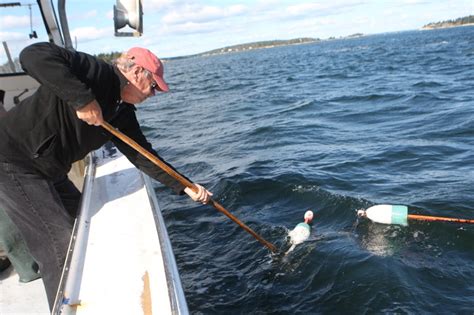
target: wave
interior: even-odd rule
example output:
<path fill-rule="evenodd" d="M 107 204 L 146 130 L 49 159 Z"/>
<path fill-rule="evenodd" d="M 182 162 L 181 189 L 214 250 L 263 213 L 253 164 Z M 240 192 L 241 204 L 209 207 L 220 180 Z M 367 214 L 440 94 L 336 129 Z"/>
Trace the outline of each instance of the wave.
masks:
<path fill-rule="evenodd" d="M 242 221 L 279 248 L 287 249 L 287 232 L 301 221 L 305 210 L 312 209 L 315 214 L 311 237 L 284 258 L 272 254 L 249 234 L 213 208 L 191 202 L 188 198 L 171 195 L 158 185 L 157 190 L 181 274 L 190 309 L 195 314 L 222 313 L 256 314 L 277 313 L 438 313 L 441 303 L 446 313 L 468 313 L 472 308 L 474 291 L 469 280 L 474 278 L 473 227 L 435 222 L 412 222 L 406 227 L 383 225 L 357 219 L 355 210 L 382 203 L 407 205 L 410 213 L 473 218 L 473 203 L 472 143 L 474 128 L 471 60 L 473 32 L 468 27 L 446 30 L 375 35 L 347 41 L 326 41 L 311 45 L 301 45 L 205 58 L 182 59 L 167 65 L 167 76 L 177 88 L 138 107 L 144 118 L 145 132 L 171 162 L 214 192 L 214 197 Z"/>
<path fill-rule="evenodd" d="M 352 103 L 367 102 L 371 102 L 380 101 L 378 102 L 387 101 L 392 101 L 397 100 L 406 96 L 403 94 L 397 94 L 391 93 L 377 94 L 373 94 L 361 95 L 347 95 L 337 96 L 326 100 L 329 102 L 342 103 Z"/>
<path fill-rule="evenodd" d="M 412 86 L 418 88 L 426 88 L 441 87 L 444 85 L 438 82 L 432 81 L 421 81 L 413 84 Z"/>

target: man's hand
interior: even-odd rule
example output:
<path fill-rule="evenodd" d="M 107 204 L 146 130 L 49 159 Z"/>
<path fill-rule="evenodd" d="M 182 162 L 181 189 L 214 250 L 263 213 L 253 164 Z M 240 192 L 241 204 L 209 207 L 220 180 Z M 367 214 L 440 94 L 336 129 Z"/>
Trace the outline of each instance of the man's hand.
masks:
<path fill-rule="evenodd" d="M 102 113 L 100 106 L 96 100 L 95 100 L 77 110 L 76 111 L 77 117 L 85 122 L 90 125 L 100 126 L 103 122 L 103 118 Z"/>
<path fill-rule="evenodd" d="M 196 193 L 191 189 L 188 187 L 185 188 L 184 191 L 187 194 L 195 201 L 200 202 L 204 204 L 208 203 L 211 198 L 213 194 L 207 190 L 202 186 L 198 184 L 194 185 L 198 188 L 198 192 Z"/>

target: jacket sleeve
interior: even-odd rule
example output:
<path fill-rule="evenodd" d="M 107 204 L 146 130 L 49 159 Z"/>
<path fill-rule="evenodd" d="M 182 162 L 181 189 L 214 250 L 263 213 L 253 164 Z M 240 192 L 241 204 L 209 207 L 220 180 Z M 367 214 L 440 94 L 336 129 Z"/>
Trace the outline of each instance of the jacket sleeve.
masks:
<path fill-rule="evenodd" d="M 149 176 L 170 188 L 180 195 L 184 193 L 185 186 L 184 186 L 179 182 L 134 149 L 116 137 L 112 137 L 112 141 L 116 146 L 127 158 L 134 165 Z M 121 131 L 159 159 L 182 176 L 176 169 L 165 161 L 153 150 L 152 146 L 146 139 L 141 130 L 134 111 L 134 106 L 128 103 L 122 111 L 111 123 Z"/>
<path fill-rule="evenodd" d="M 85 83 L 81 81 L 77 72 L 79 69 L 74 69 L 74 64 L 79 61 L 80 57 L 79 53 L 67 50 L 51 43 L 42 42 L 34 44 L 27 47 L 19 54 L 20 62 L 24 71 L 38 81 L 41 85 L 46 87 L 61 99 L 77 109 L 89 103 L 95 99 L 95 96 L 91 89 Z"/>

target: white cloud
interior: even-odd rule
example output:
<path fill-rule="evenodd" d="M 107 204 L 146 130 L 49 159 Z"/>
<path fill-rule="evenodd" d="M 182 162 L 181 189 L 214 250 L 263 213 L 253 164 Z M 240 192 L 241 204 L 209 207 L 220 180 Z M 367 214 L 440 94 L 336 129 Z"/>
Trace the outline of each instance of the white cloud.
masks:
<path fill-rule="evenodd" d="M 358 0 L 350 1 L 340 1 L 335 1 L 320 3 L 304 3 L 300 4 L 290 5 L 285 9 L 281 11 L 288 18 L 294 18 L 300 16 L 312 17 L 337 15 L 348 11 L 353 9 L 354 7 L 363 5 L 363 2 Z"/>
<path fill-rule="evenodd" d="M 429 3 L 429 1 L 423 0 L 401 0 L 400 2 L 403 4 L 411 5 L 414 4 L 424 4 Z"/>
<path fill-rule="evenodd" d="M 70 26 L 74 24 L 85 24 L 89 25 L 93 24 L 98 23 L 104 19 L 113 19 L 113 12 L 111 4 L 110 6 L 105 6 L 102 8 L 90 10 L 74 10 L 71 8 L 67 11 L 67 15 Z"/>
<path fill-rule="evenodd" d="M 185 7 L 178 10 L 175 9 L 164 15 L 162 21 L 168 24 L 193 23 L 197 23 L 213 21 L 219 20 L 240 15 L 247 11 L 246 7 L 242 5 L 234 5 L 224 8 L 213 6 L 187 5 Z"/>
<path fill-rule="evenodd" d="M 156 11 L 161 10 L 164 8 L 172 6 L 180 6 L 179 3 L 181 1 L 167 0 L 145 0 L 147 1 L 143 1 L 143 9 L 148 12 L 148 10 L 157 10 L 154 12 L 157 13 Z"/>
<path fill-rule="evenodd" d="M 368 0 L 333 0 L 329 1 L 301 0 L 165 0 L 143 0 L 144 36 L 135 38 L 113 38 L 112 3 L 107 5 L 99 1 L 94 2 L 94 6 L 85 6 L 92 1 L 69 1 L 68 11 L 70 15 L 69 24 L 73 38 L 77 36 L 80 49 L 99 52 L 111 49 L 125 49 L 132 45 L 147 45 L 155 43 L 159 51 L 169 56 L 200 52 L 214 48 L 251 41 L 300 37 L 306 36 L 324 38 L 331 36 L 342 36 L 357 32 L 366 33 L 374 33 L 399 30 L 414 29 L 429 22 L 459 17 L 473 9 L 472 0 L 452 0 L 448 1 L 426 0 L 392 0 L 388 1 Z M 18 39 L 27 38 L 29 31 L 29 15 L 12 17 L 0 16 L 0 36 Z M 38 14 L 38 21 L 32 24 L 40 36 L 41 19 Z M 406 22 L 411 21 L 409 25 L 403 24 L 402 14 L 407 14 Z"/>
<path fill-rule="evenodd" d="M 113 29 L 109 27 L 105 28 L 85 27 L 81 27 L 71 30 L 71 37 L 73 40 L 76 36 L 79 43 L 80 42 L 86 42 L 103 38 L 109 38 L 114 35 L 113 34 Z"/>
<path fill-rule="evenodd" d="M 212 32 L 216 30 L 216 25 L 213 23 L 198 23 L 188 22 L 186 23 L 185 23 L 173 26 L 172 30 L 172 34 L 190 34 L 203 33 L 207 33 Z"/>
<path fill-rule="evenodd" d="M 29 27 L 30 25 L 30 21 L 29 16 L 21 16 L 7 15 L 2 17 L 0 20 L 0 28 L 3 29 L 13 28 L 24 27 Z"/>
<path fill-rule="evenodd" d="M 328 9 L 328 4 L 324 5 L 319 3 L 302 3 L 304 4 L 292 5 L 291 5 L 286 8 L 285 13 L 286 14 L 294 16 L 303 15 L 307 15 L 307 14 Z"/>
<path fill-rule="evenodd" d="M 8 41 L 26 40 L 24 39 L 28 37 L 28 35 L 22 32 L 0 32 L 0 40 L 10 42 Z"/>

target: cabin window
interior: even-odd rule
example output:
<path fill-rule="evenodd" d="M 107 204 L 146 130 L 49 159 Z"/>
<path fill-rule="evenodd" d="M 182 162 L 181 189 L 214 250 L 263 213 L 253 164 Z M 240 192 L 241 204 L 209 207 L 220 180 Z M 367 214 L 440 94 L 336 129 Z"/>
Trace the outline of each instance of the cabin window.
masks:
<path fill-rule="evenodd" d="M 26 2 L 16 2 L 0 3 L 0 34 L 0 40 L 2 44 L 0 47 L 0 74 L 8 74 L 21 73 L 22 71 L 18 58 L 20 52 L 25 47 L 36 42 L 44 41 L 48 41 L 48 37 L 43 25 L 42 17 L 38 5 L 32 1 Z"/>

